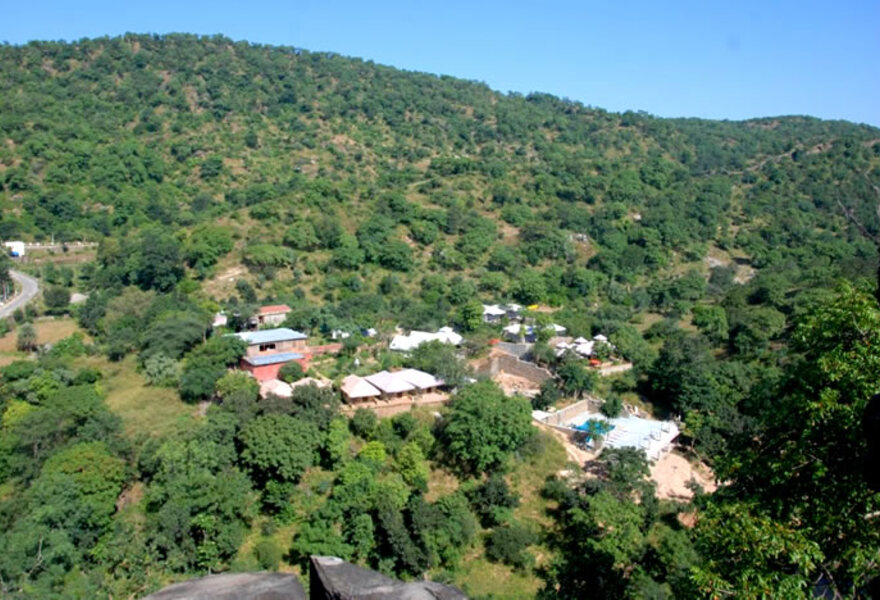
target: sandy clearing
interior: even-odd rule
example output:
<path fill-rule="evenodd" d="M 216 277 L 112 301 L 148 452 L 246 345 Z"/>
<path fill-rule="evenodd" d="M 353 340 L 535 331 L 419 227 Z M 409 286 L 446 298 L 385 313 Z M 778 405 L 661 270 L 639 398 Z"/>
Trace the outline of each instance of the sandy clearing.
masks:
<path fill-rule="evenodd" d="M 675 499 L 684 500 L 691 499 L 694 495 L 687 485 L 692 479 L 699 484 L 705 492 L 710 493 L 717 489 L 714 476 L 709 468 L 705 464 L 692 465 L 683 455 L 671 451 L 663 456 L 651 466 L 651 478 L 657 485 L 657 496 L 662 499 Z"/>

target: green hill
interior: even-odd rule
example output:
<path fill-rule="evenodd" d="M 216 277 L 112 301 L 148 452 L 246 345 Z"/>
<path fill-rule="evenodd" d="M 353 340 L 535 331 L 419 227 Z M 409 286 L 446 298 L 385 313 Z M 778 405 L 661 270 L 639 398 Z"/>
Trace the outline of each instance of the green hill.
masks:
<path fill-rule="evenodd" d="M 364 262 L 396 271 L 421 272 L 427 268 L 480 278 L 482 268 L 512 272 L 591 257 L 591 269 L 629 285 L 679 263 L 701 260 L 714 247 L 763 267 L 789 263 L 806 268 L 823 261 L 851 273 L 866 272 L 860 261 L 869 249 L 847 225 L 837 200 L 866 216 L 876 200 L 869 180 L 877 178 L 880 129 L 801 117 L 780 117 L 741 122 L 660 119 L 637 113 L 615 114 L 541 94 L 503 96 L 478 83 L 397 70 L 331 54 L 249 44 L 218 37 L 129 35 L 119 38 L 0 47 L 0 170 L 1 238 L 123 239 L 152 225 L 201 233 L 179 240 L 196 277 L 207 277 L 226 245 L 202 243 L 209 233 L 194 226 L 221 221 L 238 236 L 236 257 L 255 267 L 294 264 L 308 283 L 314 271 L 343 272 Z M 161 282 L 138 280 L 141 285 L 169 288 L 183 273 Z M 565 290 L 554 290 L 541 300 L 558 300 Z M 292 248 L 293 255 L 268 245 Z M 489 276 L 489 289 L 500 281 Z"/>

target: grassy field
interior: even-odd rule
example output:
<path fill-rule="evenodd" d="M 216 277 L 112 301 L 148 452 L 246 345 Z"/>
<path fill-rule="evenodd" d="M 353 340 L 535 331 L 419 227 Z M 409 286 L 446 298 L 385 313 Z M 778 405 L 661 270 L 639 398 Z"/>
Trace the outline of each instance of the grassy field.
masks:
<path fill-rule="evenodd" d="M 34 322 L 34 326 L 37 336 L 37 343 L 41 345 L 48 343 L 53 343 L 64 338 L 68 337 L 73 333 L 81 330 L 73 319 L 68 317 L 41 319 Z M 16 347 L 17 333 L 13 331 L 0 338 L 0 353 L 16 353 Z"/>
<path fill-rule="evenodd" d="M 524 573 L 518 572 L 505 565 L 491 562 L 481 555 L 482 548 L 479 555 L 468 556 L 463 559 L 455 576 L 455 584 L 472 597 L 480 596 L 498 598 L 503 598 L 509 600 L 522 600 L 531 599 L 535 597 L 542 584 L 541 580 L 531 573 Z"/>
<path fill-rule="evenodd" d="M 183 403 L 174 389 L 147 386 L 145 380 L 136 370 L 136 357 L 128 356 L 124 361 L 112 362 L 103 357 L 84 357 L 76 361 L 77 366 L 89 366 L 99 369 L 103 374 L 101 385 L 106 397 L 106 401 L 111 410 L 123 419 L 126 435 L 146 434 L 152 436 L 162 436 L 189 426 L 194 420 L 197 407 Z"/>
<path fill-rule="evenodd" d="M 565 468 L 567 460 L 564 448 L 550 435 L 544 432 L 538 432 L 537 452 L 521 460 L 507 477 L 510 488 L 520 496 L 520 505 L 513 511 L 516 519 L 544 529 L 552 524 L 546 512 L 551 505 L 540 493 L 546 478 Z M 455 583 L 471 596 L 489 596 L 514 600 L 533 598 L 542 585 L 541 579 L 532 571 L 517 571 L 505 565 L 491 562 L 483 554 L 483 545 L 479 543 L 461 562 L 455 574 Z M 530 548 L 539 565 L 549 553 L 543 546 L 537 545 Z"/>

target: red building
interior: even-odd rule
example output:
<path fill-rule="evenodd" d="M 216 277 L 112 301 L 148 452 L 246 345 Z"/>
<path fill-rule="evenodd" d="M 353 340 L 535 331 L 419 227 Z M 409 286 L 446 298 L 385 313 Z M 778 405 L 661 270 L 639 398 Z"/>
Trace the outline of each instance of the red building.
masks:
<path fill-rule="evenodd" d="M 301 365 L 304 370 L 308 369 L 309 363 L 308 357 L 310 353 L 306 344 L 307 336 L 303 333 L 286 328 L 273 329 L 235 334 L 247 343 L 248 347 L 245 356 L 240 359 L 240 368 L 252 374 L 259 381 L 277 378 L 279 370 L 284 364 L 295 361 Z"/>

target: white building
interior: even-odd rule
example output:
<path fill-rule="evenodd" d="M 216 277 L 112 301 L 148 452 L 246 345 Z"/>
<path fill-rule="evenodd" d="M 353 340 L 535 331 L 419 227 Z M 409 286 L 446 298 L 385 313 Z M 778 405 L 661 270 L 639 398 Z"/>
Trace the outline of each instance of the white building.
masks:
<path fill-rule="evenodd" d="M 390 350 L 394 351 L 407 352 L 411 351 L 423 344 L 433 341 L 438 341 L 442 343 L 457 346 L 462 343 L 463 337 L 455 332 L 449 327 L 442 327 L 435 333 L 413 330 L 407 335 L 398 335 L 393 338 L 389 346 Z"/>
<path fill-rule="evenodd" d="M 487 305 L 483 305 L 483 321 L 487 323 L 497 323 L 508 313 L 505 309 L 498 305 Z"/>
<path fill-rule="evenodd" d="M 9 254 L 13 257 L 25 257 L 25 243 L 22 241 L 8 241 L 3 243 L 3 246 L 9 250 Z"/>

